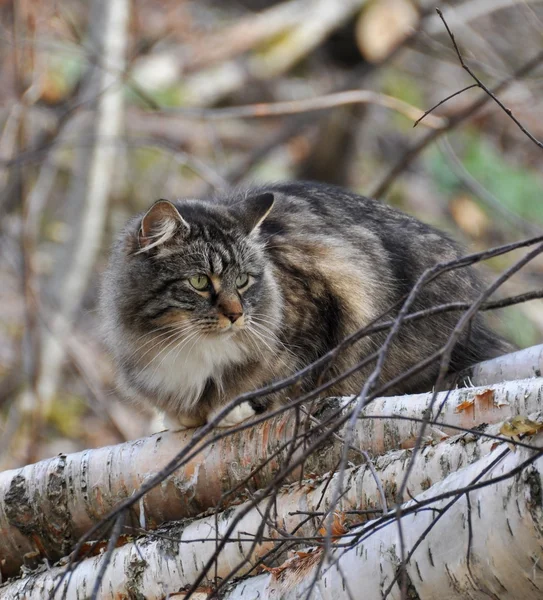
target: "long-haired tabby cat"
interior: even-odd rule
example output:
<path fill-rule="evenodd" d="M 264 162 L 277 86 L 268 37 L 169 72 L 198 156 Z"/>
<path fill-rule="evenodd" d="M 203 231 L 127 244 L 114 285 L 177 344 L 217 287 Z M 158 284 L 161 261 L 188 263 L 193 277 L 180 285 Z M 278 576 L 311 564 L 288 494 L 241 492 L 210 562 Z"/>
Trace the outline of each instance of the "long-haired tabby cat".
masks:
<path fill-rule="evenodd" d="M 181 426 L 192 427 L 210 421 L 233 397 L 282 378 L 307 365 L 392 306 L 409 291 L 426 267 L 461 256 L 458 246 L 441 232 L 385 205 L 332 186 L 301 182 L 272 185 L 207 200 L 160 201 L 128 223 L 114 248 L 102 290 L 102 316 L 122 387 L 128 396 L 152 404 Z M 443 345 L 458 319 L 458 314 L 448 313 L 404 325 L 389 351 L 380 382 L 395 377 Z M 472 300 L 481 288 L 474 269 L 464 268 L 446 273 L 425 286 L 411 310 L 418 310 L 444 303 Z M 500 353 L 503 344 L 477 317 L 456 345 L 450 369 L 457 370 Z M 384 334 L 368 336 L 340 354 L 327 374 L 328 379 L 344 371 L 381 345 Z M 278 402 L 289 400 L 278 394 L 240 405 L 221 421 L 220 426 L 234 425 Z M 404 393 L 431 389 L 438 367 L 433 366 L 388 392 Z M 329 395 L 358 393 L 372 368 L 372 364 L 329 390 Z M 303 381 L 302 392 L 315 385 L 314 377 Z"/>

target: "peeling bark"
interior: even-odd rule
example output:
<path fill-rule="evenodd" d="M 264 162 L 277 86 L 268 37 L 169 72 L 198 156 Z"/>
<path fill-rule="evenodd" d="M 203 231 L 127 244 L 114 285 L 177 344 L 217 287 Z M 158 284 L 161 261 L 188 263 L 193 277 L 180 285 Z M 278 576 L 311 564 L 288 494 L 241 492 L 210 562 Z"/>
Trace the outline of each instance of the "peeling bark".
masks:
<path fill-rule="evenodd" d="M 15 470 L 0 473 L 0 568 L 3 577 L 15 574 L 27 553 L 36 553 L 53 561 L 66 554 L 83 534 L 163 467 L 192 437 L 193 431 L 159 433 L 145 439 L 69 455 L 63 455 Z M 165 522 L 195 516 L 218 504 L 223 493 L 233 488 L 294 435 L 294 424 L 291 415 L 286 413 L 254 428 L 236 433 L 211 445 L 143 498 L 146 525 L 151 529 Z M 444 405 L 437 421 L 470 428 L 486 423 L 496 423 L 516 415 L 528 415 L 542 408 L 543 379 L 538 378 L 483 388 L 460 389 L 439 394 L 436 406 Z M 360 418 L 352 444 L 376 455 L 395 449 L 412 447 L 418 436 L 420 423 L 407 420 L 395 420 L 393 416 L 424 418 L 433 394 L 378 398 L 363 411 L 363 417 L 375 416 L 380 418 Z M 329 444 L 306 460 L 305 471 L 323 475 L 335 467 L 342 451 L 341 441 L 331 438 Z M 275 457 L 247 486 L 254 492 L 271 482 L 284 461 L 286 451 Z M 447 434 L 458 433 L 444 425 L 428 427 L 428 441 L 439 441 Z M 319 415 L 347 403 L 348 399 L 329 399 L 321 403 Z M 361 462 L 361 457 L 354 452 L 351 460 Z M 134 513 L 139 514 L 140 506 L 134 506 Z M 293 473 L 292 480 L 296 480 L 298 473 Z"/>

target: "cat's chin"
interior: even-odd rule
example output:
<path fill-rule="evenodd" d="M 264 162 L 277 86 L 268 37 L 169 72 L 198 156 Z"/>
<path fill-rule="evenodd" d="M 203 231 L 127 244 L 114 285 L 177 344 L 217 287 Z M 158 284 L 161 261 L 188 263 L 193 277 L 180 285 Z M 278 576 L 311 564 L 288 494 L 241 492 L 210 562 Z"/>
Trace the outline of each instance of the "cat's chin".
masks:
<path fill-rule="evenodd" d="M 243 331 L 245 331 L 243 327 L 231 326 L 227 328 L 219 328 L 208 333 L 213 336 L 217 336 L 223 338 L 231 337 L 234 335 L 238 334 Z"/>
<path fill-rule="evenodd" d="M 232 329 L 234 328 L 230 328 L 228 329 L 219 329 L 211 331 L 206 332 L 206 337 L 213 339 L 222 339 L 220 340 L 228 339 L 232 337 L 241 330 Z"/>

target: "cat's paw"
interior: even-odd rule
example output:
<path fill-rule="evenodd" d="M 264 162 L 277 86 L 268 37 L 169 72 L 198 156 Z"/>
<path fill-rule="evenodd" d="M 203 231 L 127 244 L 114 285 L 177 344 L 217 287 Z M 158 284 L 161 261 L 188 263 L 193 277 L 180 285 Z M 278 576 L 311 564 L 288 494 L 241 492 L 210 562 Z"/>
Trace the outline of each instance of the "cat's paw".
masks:
<path fill-rule="evenodd" d="M 169 429 L 179 429 L 177 430 L 191 429 L 202 426 L 206 422 L 200 417 L 178 416 L 174 419 L 167 418 L 166 422 L 167 422 Z"/>
<path fill-rule="evenodd" d="M 218 423 L 214 426 L 222 428 L 235 426 L 252 417 L 256 414 L 254 410 L 248 402 L 244 402 L 233 409 Z M 207 419 L 208 423 L 212 422 L 218 414 L 225 406 L 221 406 L 220 408 L 213 411 L 208 415 Z"/>
<path fill-rule="evenodd" d="M 177 416 L 173 417 L 163 413 L 155 416 L 152 422 L 151 429 L 153 432 L 157 432 L 165 430 L 176 431 L 196 428 L 202 426 L 205 422 L 201 417 Z"/>

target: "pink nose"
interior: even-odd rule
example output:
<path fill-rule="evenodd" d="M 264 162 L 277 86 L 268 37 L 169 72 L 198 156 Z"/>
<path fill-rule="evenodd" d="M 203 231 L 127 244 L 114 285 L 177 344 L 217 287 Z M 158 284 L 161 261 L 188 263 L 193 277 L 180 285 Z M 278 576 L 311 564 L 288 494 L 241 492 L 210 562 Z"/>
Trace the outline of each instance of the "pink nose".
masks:
<path fill-rule="evenodd" d="M 240 302 L 238 298 L 235 298 L 226 296 L 226 297 L 221 298 L 218 304 L 218 308 L 219 312 L 223 314 L 231 323 L 235 323 L 243 314 L 243 309 Z"/>
<path fill-rule="evenodd" d="M 230 312 L 228 313 L 224 312 L 223 314 L 229 319 L 231 323 L 235 323 L 242 315 L 244 313 L 240 312 Z"/>

